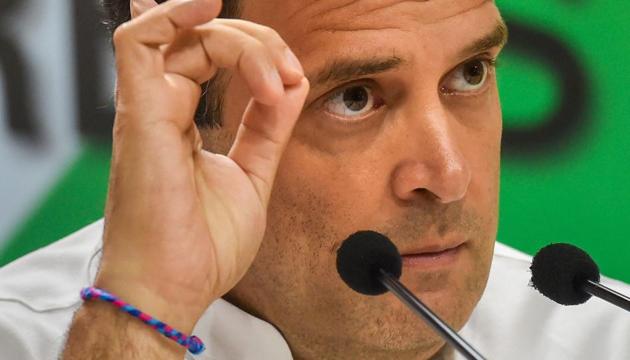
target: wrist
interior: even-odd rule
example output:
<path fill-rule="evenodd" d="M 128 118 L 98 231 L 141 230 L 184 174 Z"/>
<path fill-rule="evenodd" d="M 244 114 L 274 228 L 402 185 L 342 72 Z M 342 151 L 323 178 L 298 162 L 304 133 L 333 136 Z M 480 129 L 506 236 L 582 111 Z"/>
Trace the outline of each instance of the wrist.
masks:
<path fill-rule="evenodd" d="M 185 348 L 165 337 L 145 324 L 111 305 L 100 301 L 87 301 L 76 313 L 71 326 L 63 359 L 84 359 L 88 358 L 84 352 L 86 348 L 93 350 L 89 352 L 99 353 L 98 358 L 112 359 L 117 358 L 134 358 L 131 354 L 142 355 L 137 358 L 172 359 L 182 359 L 186 352 Z"/>
<path fill-rule="evenodd" d="M 127 279 L 118 280 L 100 273 L 93 285 L 112 294 L 143 312 L 185 333 L 190 334 L 198 320 L 204 313 L 208 305 L 197 302 L 188 301 L 171 297 L 165 297 L 160 291 L 160 287 Z M 117 310 L 112 305 L 113 311 Z"/>

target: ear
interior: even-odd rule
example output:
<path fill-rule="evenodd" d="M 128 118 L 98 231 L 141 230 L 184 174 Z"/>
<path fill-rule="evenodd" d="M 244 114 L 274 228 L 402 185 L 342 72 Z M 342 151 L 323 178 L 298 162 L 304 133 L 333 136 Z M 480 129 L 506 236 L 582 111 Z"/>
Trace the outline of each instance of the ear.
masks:
<path fill-rule="evenodd" d="M 158 4 L 159 3 L 154 0 L 130 0 L 130 7 L 131 19 L 135 18 L 139 16 L 148 10 L 158 5 Z M 159 1 L 162 2 L 164 1 Z"/>

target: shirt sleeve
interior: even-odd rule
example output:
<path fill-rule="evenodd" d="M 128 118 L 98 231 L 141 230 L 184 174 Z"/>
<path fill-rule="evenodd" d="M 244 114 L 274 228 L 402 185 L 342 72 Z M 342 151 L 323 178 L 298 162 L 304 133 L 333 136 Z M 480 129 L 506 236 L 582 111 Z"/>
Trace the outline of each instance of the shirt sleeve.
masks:
<path fill-rule="evenodd" d="M 74 310 L 70 308 L 55 309 L 40 311 L 31 308 L 19 299 L 0 299 L 0 358 L 5 359 L 38 360 L 57 360 L 65 341 L 65 334 L 72 317 Z"/>

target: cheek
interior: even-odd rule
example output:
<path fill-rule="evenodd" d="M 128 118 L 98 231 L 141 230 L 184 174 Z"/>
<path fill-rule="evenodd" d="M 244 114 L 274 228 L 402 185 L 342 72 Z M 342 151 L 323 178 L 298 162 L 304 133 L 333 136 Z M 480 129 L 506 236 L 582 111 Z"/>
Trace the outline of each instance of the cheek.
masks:
<path fill-rule="evenodd" d="M 236 73 L 230 73 L 222 72 L 217 80 L 221 85 L 218 86 L 220 91 L 221 87 L 225 86 L 225 91 L 220 104 L 212 105 L 212 101 L 207 106 L 217 106 L 217 108 L 208 108 L 209 115 L 216 116 L 221 112 L 221 126 L 213 128 L 201 128 L 200 131 L 202 133 L 204 142 L 204 149 L 208 150 L 215 153 L 226 154 L 228 153 L 234 141 L 236 134 L 241 123 L 244 112 L 251 98 L 250 93 L 241 77 Z"/>
<path fill-rule="evenodd" d="M 382 221 L 382 217 L 377 210 L 382 199 L 385 186 L 374 174 L 379 172 L 349 166 L 342 156 L 332 157 L 322 156 L 307 146 L 297 142 L 291 142 L 284 155 L 277 175 L 268 211 L 267 231 L 258 259 L 265 262 L 268 270 L 270 266 L 292 279 L 291 283 L 300 287 L 306 292 L 309 286 L 316 287 L 313 282 L 326 283 L 337 282 L 343 286 L 336 272 L 336 252 L 339 245 L 345 238 L 356 231 L 368 229 Z M 278 258 L 285 259 L 293 265 L 276 263 Z M 370 163 L 362 161 L 363 166 Z"/>
<path fill-rule="evenodd" d="M 468 191 L 468 196 L 474 199 L 480 209 L 491 214 L 496 211 L 498 200 L 498 192 L 500 169 L 500 161 L 502 126 L 502 117 L 496 87 L 490 90 L 480 103 L 469 107 L 453 107 L 458 119 L 464 119 L 460 121 L 462 138 L 467 140 L 461 142 L 463 152 L 471 169 L 471 181 Z"/>
<path fill-rule="evenodd" d="M 298 229 L 309 229 L 316 232 L 321 228 L 330 232 L 333 228 L 336 234 L 336 239 L 321 239 L 329 244 L 341 242 L 340 236 L 344 237 L 377 221 L 377 210 L 388 187 L 387 180 L 387 172 L 382 165 L 383 159 L 370 159 L 366 153 L 354 154 L 356 153 L 330 155 L 315 151 L 308 145 L 297 141 L 292 141 L 287 148 L 280 166 L 274 187 L 274 211 L 293 214 L 301 220 Z"/>

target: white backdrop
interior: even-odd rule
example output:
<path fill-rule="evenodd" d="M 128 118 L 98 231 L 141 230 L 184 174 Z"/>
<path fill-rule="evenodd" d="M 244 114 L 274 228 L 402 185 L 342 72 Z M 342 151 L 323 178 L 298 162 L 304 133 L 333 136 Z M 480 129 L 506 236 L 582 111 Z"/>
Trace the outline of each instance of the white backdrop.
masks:
<path fill-rule="evenodd" d="M 80 59 L 77 39 L 98 25 L 97 15 L 76 17 L 79 9 L 95 9 L 97 3 L 90 4 L 88 0 L 83 0 L 88 7 L 72 0 L 22 0 L 14 1 L 0 0 L 0 84 L 0 249 L 17 226 L 30 214 L 51 187 L 79 153 L 81 142 L 79 119 L 84 114 L 80 113 L 80 92 L 91 93 L 85 89 L 79 89 L 77 63 Z M 110 100 L 108 95 L 111 88 L 111 55 L 101 30 L 101 36 L 91 40 L 83 38 L 83 42 L 95 41 L 99 50 L 97 57 L 104 59 L 97 67 L 108 76 L 98 76 L 98 70 L 93 68 L 93 78 L 84 78 L 83 82 L 99 87 L 101 96 L 95 102 L 105 108 Z M 9 104 L 11 92 L 19 88 L 18 83 L 26 90 L 27 103 L 32 115 L 27 118 L 26 112 L 12 109 Z M 24 68 L 24 76 L 16 76 L 17 68 Z M 85 64 L 85 69 L 95 64 Z M 30 126 L 23 125 L 31 119 Z"/>

